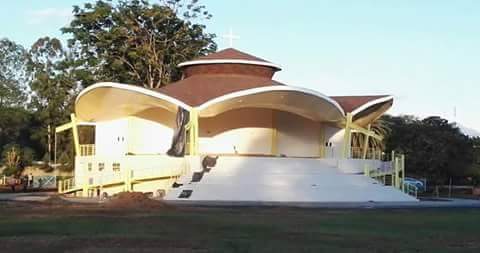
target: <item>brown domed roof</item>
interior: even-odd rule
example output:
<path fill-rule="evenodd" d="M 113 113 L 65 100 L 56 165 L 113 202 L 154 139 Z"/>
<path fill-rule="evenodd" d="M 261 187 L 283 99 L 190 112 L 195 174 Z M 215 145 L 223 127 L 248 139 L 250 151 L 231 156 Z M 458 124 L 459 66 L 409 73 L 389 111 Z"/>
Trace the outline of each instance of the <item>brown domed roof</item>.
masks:
<path fill-rule="evenodd" d="M 240 51 L 232 48 L 228 48 L 205 56 L 202 56 L 193 60 L 181 63 L 177 66 L 184 68 L 185 67 L 201 66 L 210 65 L 217 65 L 238 64 L 268 68 L 272 69 L 273 72 L 281 70 L 280 66 L 260 58 Z"/>
<path fill-rule="evenodd" d="M 282 68 L 274 64 L 265 60 L 240 51 L 232 48 L 228 48 L 218 52 L 203 56 L 196 59 L 179 64 L 178 66 L 182 68 L 183 74 L 183 78 L 188 78 L 197 75 L 239 75 L 254 76 L 271 79 L 276 71 L 278 71 Z"/>
<path fill-rule="evenodd" d="M 184 102 L 191 106 L 198 106 L 210 100 L 230 93 L 255 88 L 279 85 L 285 85 L 269 78 L 264 78 L 256 76 L 223 74 L 213 74 L 211 75 L 195 75 L 185 79 L 175 82 L 171 84 L 154 90 Z"/>
<path fill-rule="evenodd" d="M 258 57 L 248 54 L 232 48 L 228 48 L 205 56 L 201 56 L 195 60 L 209 60 L 230 59 L 243 60 L 254 61 L 258 61 L 262 62 L 271 63 L 270 62 Z"/>

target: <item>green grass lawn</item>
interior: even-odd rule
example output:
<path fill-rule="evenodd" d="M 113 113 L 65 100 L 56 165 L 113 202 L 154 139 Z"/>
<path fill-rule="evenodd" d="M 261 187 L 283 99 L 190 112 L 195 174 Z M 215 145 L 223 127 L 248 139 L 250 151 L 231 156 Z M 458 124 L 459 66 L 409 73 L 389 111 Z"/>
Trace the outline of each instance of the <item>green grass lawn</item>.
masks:
<path fill-rule="evenodd" d="M 480 252 L 480 210 L 465 209 L 433 210 L 342 210 L 279 208 L 173 208 L 143 211 L 112 210 L 103 208 L 69 207 L 37 207 L 24 204 L 24 206 L 14 206 L 8 205 L 0 208 L 0 252 L 161 252 Z"/>

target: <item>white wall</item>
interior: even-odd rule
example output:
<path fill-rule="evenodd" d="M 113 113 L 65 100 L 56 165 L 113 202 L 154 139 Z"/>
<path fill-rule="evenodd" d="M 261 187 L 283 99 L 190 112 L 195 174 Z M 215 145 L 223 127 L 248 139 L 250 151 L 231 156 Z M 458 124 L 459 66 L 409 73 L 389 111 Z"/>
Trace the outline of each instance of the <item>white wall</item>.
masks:
<path fill-rule="evenodd" d="M 96 155 L 105 156 L 120 156 L 125 155 L 128 151 L 128 118 L 121 119 L 110 121 L 100 122 L 96 122 L 95 137 Z"/>
<path fill-rule="evenodd" d="M 141 118 L 135 117 L 131 117 L 129 123 L 129 133 L 128 152 L 135 154 L 164 154 L 167 152 L 171 145 L 173 134 L 173 129 L 163 124 L 149 120 Z"/>
<path fill-rule="evenodd" d="M 278 154 L 295 157 L 319 157 L 321 148 L 327 142 L 332 143 L 331 147 L 326 147 L 325 158 L 338 158 L 342 157 L 344 130 L 334 127 L 320 124 L 291 113 L 275 111 L 275 117 L 272 110 L 264 109 L 245 108 L 229 111 L 211 118 L 201 118 L 199 122 L 200 129 L 199 148 L 200 153 L 239 154 L 257 154 L 272 155 L 272 126 L 275 125 L 277 129 L 277 150 Z M 175 125 L 175 114 L 161 109 L 151 109 L 130 117 L 118 120 L 97 123 L 96 132 L 96 145 L 97 155 L 104 156 L 121 156 L 127 153 L 138 154 L 165 154 L 170 147 Z M 325 141 L 322 141 L 320 127 L 324 127 Z"/>
<path fill-rule="evenodd" d="M 289 156 L 304 157 L 318 157 L 320 153 L 321 140 L 320 135 L 320 124 L 299 116 L 295 114 L 267 109 L 244 108 L 229 111 L 210 118 L 201 118 L 199 123 L 200 129 L 199 136 L 200 134 L 199 145 L 200 153 L 239 154 L 257 154 L 272 155 L 272 126 L 275 125 L 277 129 L 277 150 L 278 154 Z"/>
<path fill-rule="evenodd" d="M 320 140 L 321 142 L 320 129 L 321 125 L 310 120 L 297 115 L 285 112 L 277 112 L 276 117 L 276 124 L 278 131 L 278 153 L 282 155 L 298 157 L 318 157 L 320 154 Z"/>
<path fill-rule="evenodd" d="M 129 142 L 128 147 L 129 153 L 138 154 L 166 154 L 171 145 L 173 136 L 174 129 L 176 125 L 175 118 L 176 118 L 176 114 L 160 108 L 156 108 L 154 109 L 149 109 L 130 117 L 129 126 Z"/>
<path fill-rule="evenodd" d="M 332 144 L 327 149 L 326 154 L 326 158 L 342 158 L 343 154 L 344 131 L 344 129 L 326 125 L 324 129 L 325 129 L 325 138 L 327 142 Z"/>
<path fill-rule="evenodd" d="M 272 130 L 272 111 L 267 109 L 256 109 L 247 108 L 243 109 L 232 110 L 210 118 L 201 118 L 199 121 L 199 148 L 200 153 L 209 153 L 232 154 L 238 153 L 239 154 L 271 154 Z"/>
<path fill-rule="evenodd" d="M 96 126 L 95 136 L 96 154 L 100 156 L 121 156 L 128 153 L 137 154 L 165 154 L 170 147 L 173 135 L 173 129 L 175 125 L 175 114 L 161 109 L 149 109 L 136 115 L 112 121 L 98 122 Z"/>
<path fill-rule="evenodd" d="M 190 161 L 185 158 L 172 157 L 165 155 L 132 155 L 118 157 L 104 156 L 76 157 L 75 162 L 75 182 L 77 187 L 81 187 L 84 184 L 100 185 L 101 184 L 109 184 L 113 182 L 121 182 L 125 180 L 126 172 L 130 171 L 130 174 L 133 179 L 146 178 L 150 177 L 159 178 L 158 180 L 153 180 L 147 183 L 134 184 L 133 189 L 135 191 L 152 192 L 156 193 L 158 189 L 162 189 L 168 191 L 175 178 L 188 169 L 188 162 Z M 124 190 L 124 187 L 122 186 L 104 188 L 104 191 L 110 195 Z M 113 170 L 113 163 L 119 163 L 119 170 Z M 103 170 L 99 171 L 99 163 L 104 165 Z"/>

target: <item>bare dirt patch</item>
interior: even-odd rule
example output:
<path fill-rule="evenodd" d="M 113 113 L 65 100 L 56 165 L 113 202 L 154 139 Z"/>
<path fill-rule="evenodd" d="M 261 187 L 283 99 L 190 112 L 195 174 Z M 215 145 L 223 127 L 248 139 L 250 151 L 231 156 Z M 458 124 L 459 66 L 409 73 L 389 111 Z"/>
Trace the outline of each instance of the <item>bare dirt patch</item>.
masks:
<path fill-rule="evenodd" d="M 72 205 L 72 202 L 69 201 L 64 199 L 58 195 L 53 195 L 46 200 L 42 202 L 47 205 L 56 205 L 61 206 L 68 205 Z"/>
<path fill-rule="evenodd" d="M 104 204 L 107 208 L 120 209 L 139 209 L 146 210 L 150 209 L 173 208 L 162 201 L 150 199 L 148 196 L 143 193 L 139 192 L 123 192 L 116 195 L 109 200 Z"/>

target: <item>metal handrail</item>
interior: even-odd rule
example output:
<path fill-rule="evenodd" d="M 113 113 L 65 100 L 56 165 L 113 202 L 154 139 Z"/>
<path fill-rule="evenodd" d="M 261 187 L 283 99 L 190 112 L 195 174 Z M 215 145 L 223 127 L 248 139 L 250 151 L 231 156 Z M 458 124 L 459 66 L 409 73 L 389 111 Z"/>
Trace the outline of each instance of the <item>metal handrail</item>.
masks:
<path fill-rule="evenodd" d="M 75 188 L 75 178 L 73 177 L 65 179 L 62 180 L 58 180 L 58 192 L 60 193 L 64 193 L 62 192 L 68 191 Z"/>
<path fill-rule="evenodd" d="M 95 155 L 96 151 L 95 148 L 95 144 L 81 144 L 80 147 L 80 156 L 91 156 Z"/>
<path fill-rule="evenodd" d="M 418 187 L 416 185 L 406 182 L 403 183 L 404 187 L 404 192 L 408 194 L 417 198 L 418 194 Z"/>
<path fill-rule="evenodd" d="M 381 160 L 382 158 L 382 154 L 383 154 L 382 150 L 374 148 L 368 148 L 367 150 L 366 157 L 364 158 L 368 159 L 377 160 Z M 351 157 L 354 159 L 362 159 L 363 157 L 363 148 L 359 147 L 351 147 Z"/>

